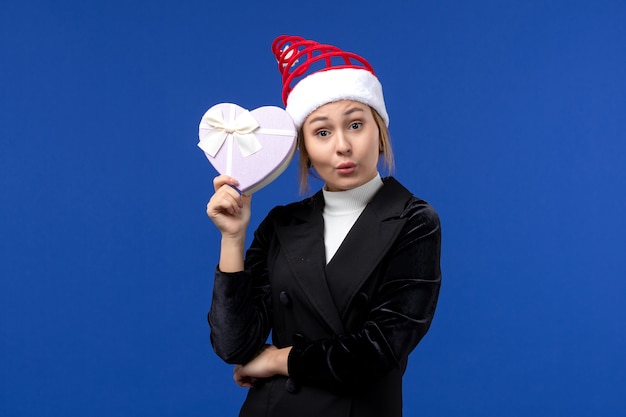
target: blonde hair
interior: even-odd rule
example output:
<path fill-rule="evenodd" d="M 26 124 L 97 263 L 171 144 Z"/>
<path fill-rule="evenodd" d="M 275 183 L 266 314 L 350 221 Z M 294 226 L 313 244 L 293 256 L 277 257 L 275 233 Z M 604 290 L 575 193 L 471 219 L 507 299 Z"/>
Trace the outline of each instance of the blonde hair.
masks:
<path fill-rule="evenodd" d="M 379 160 L 385 173 L 389 175 L 393 173 L 395 166 L 389 131 L 383 119 L 376 110 L 370 106 L 373 116 L 379 130 Z M 302 128 L 300 128 L 298 134 L 297 145 L 299 150 L 298 167 L 298 174 L 299 190 L 302 195 L 309 191 L 308 182 L 308 176 L 311 175 L 319 179 L 311 169 L 311 165 L 309 157 L 304 144 L 304 137 Z"/>

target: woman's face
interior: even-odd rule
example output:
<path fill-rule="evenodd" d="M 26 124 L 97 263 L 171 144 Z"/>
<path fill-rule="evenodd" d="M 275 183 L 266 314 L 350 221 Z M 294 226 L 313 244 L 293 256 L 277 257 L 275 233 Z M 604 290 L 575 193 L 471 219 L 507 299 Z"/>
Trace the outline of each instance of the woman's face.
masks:
<path fill-rule="evenodd" d="M 312 165 L 321 178 L 325 181 L 328 191 L 339 191 L 348 190 L 364 184 L 374 178 L 377 173 L 377 165 L 380 151 L 379 136 L 379 130 L 371 110 L 369 106 L 359 102 L 347 100 L 343 100 L 326 104 L 318 108 L 307 117 L 302 128 L 304 139 L 304 144 Z"/>

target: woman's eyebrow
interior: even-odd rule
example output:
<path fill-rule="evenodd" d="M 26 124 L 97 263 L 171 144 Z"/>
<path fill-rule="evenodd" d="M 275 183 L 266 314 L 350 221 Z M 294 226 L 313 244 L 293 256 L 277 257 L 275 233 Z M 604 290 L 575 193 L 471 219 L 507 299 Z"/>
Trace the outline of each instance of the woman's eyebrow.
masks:
<path fill-rule="evenodd" d="M 307 124 L 311 124 L 315 122 L 322 121 L 327 121 L 328 119 L 328 117 L 324 116 L 318 116 L 308 121 Z"/>
<path fill-rule="evenodd" d="M 364 112 L 364 109 L 360 107 L 353 107 L 346 110 L 343 114 L 343 116 L 348 116 L 353 113 L 358 112 Z M 310 124 L 321 121 L 326 121 L 330 119 L 326 116 L 317 116 L 307 122 L 307 124 Z"/>

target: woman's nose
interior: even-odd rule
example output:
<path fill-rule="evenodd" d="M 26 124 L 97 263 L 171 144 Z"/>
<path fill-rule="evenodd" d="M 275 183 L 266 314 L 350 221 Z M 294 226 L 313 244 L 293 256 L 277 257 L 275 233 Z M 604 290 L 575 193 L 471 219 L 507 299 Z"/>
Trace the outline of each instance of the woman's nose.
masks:
<path fill-rule="evenodd" d="M 342 132 L 338 132 L 336 136 L 336 149 L 337 153 L 341 154 L 350 153 L 351 151 L 351 146 L 350 142 Z"/>

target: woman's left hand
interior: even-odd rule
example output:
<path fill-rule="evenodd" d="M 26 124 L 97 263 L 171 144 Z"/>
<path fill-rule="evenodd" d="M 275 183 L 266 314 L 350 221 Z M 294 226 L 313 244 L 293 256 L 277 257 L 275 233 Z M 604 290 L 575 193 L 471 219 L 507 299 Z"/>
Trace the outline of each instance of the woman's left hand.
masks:
<path fill-rule="evenodd" d="M 251 387 L 255 380 L 261 378 L 268 378 L 277 375 L 281 375 L 288 376 L 287 360 L 291 347 L 284 348 L 280 349 L 273 345 L 265 345 L 258 355 L 249 362 L 243 365 L 236 365 L 234 369 L 234 381 L 241 387 Z"/>

